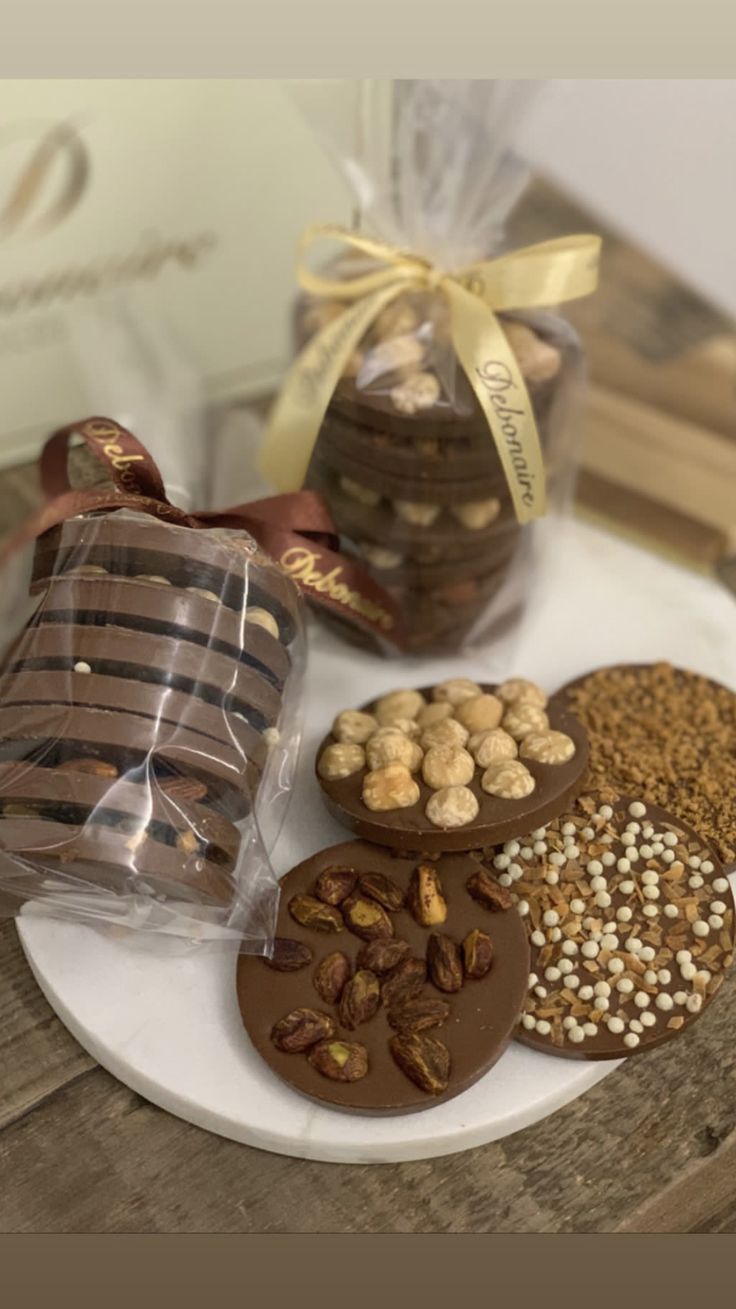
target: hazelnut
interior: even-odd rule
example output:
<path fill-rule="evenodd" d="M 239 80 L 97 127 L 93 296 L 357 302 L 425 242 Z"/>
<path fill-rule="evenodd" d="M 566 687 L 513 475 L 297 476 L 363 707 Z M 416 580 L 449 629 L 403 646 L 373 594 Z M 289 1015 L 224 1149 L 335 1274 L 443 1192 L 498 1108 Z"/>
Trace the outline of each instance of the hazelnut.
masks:
<path fill-rule="evenodd" d="M 378 728 L 378 723 L 375 717 L 371 714 L 355 710 L 346 710 L 338 714 L 332 725 L 332 734 L 338 742 L 363 745 Z"/>
<path fill-rule="evenodd" d="M 399 731 L 413 741 L 418 740 L 421 734 L 421 730 L 417 722 L 413 719 L 401 717 L 398 717 L 380 726 L 387 726 Z"/>
<path fill-rule="evenodd" d="M 245 620 L 264 629 L 278 640 L 280 636 L 278 625 L 273 615 L 263 608 L 257 607 L 247 608 L 245 614 Z"/>
<path fill-rule="evenodd" d="M 448 703 L 454 707 L 459 705 L 482 694 L 482 688 L 475 682 L 467 678 L 453 678 L 434 686 L 432 693 L 433 701 L 440 703 Z"/>
<path fill-rule="evenodd" d="M 365 750 L 367 765 L 371 772 L 393 763 L 400 763 L 411 772 L 416 771 L 422 763 L 423 752 L 419 745 L 411 740 L 394 727 L 385 727 L 376 731 L 366 743 Z"/>
<path fill-rule="evenodd" d="M 423 503 L 400 500 L 395 500 L 393 504 L 396 515 L 411 525 L 422 526 L 431 526 L 437 518 L 441 510 L 441 506 L 430 503 Z"/>
<path fill-rule="evenodd" d="M 380 492 L 341 474 L 339 481 L 340 488 L 348 495 L 352 498 L 357 500 L 361 503 L 371 507 L 377 505 L 381 498 Z"/>
<path fill-rule="evenodd" d="M 485 768 L 492 764 L 496 764 L 516 757 L 518 752 L 517 745 L 513 737 L 500 727 L 475 733 L 470 737 L 468 748 L 478 766 Z"/>
<path fill-rule="evenodd" d="M 363 783 L 362 798 L 365 805 L 372 811 L 385 811 L 410 807 L 418 802 L 420 795 L 419 787 L 406 766 L 398 762 L 392 762 L 367 774 Z"/>
<path fill-rule="evenodd" d="M 452 715 L 452 705 L 447 702 L 429 704 L 422 708 L 417 715 L 416 722 L 421 729 L 427 729 Z"/>
<path fill-rule="evenodd" d="M 375 321 L 374 332 L 377 339 L 382 340 L 399 335 L 404 335 L 414 332 L 419 324 L 419 319 L 415 310 L 408 304 L 401 300 L 397 300 L 385 308 L 379 315 Z"/>
<path fill-rule="evenodd" d="M 503 704 L 494 695 L 485 693 L 465 701 L 455 709 L 455 717 L 470 732 L 475 733 L 483 730 L 496 728 L 501 721 L 503 713 Z"/>
<path fill-rule="evenodd" d="M 425 409 L 431 408 L 438 400 L 440 393 L 440 383 L 433 373 L 421 372 L 391 390 L 391 399 L 396 409 L 403 414 L 410 415 Z"/>
<path fill-rule="evenodd" d="M 543 732 L 549 729 L 549 721 L 545 710 L 535 704 L 522 700 L 514 703 L 506 712 L 503 718 L 503 728 L 518 741 L 531 733 Z"/>
<path fill-rule="evenodd" d="M 425 811 L 427 817 L 433 825 L 445 829 L 461 827 L 471 822 L 477 817 L 479 810 L 479 803 L 475 795 L 466 785 L 455 785 L 445 787 L 435 792 L 428 800 Z"/>
<path fill-rule="evenodd" d="M 448 786 L 461 786 L 471 781 L 475 772 L 475 764 L 471 755 L 463 747 L 452 745 L 432 746 L 423 757 L 422 770 L 424 780 L 431 788 L 438 790 Z"/>
<path fill-rule="evenodd" d="M 489 766 L 484 773 L 481 782 L 483 790 L 492 795 L 506 799 L 521 799 L 532 793 L 536 785 L 534 777 L 524 765 L 517 760 L 510 760 L 505 762 Z"/>
<path fill-rule="evenodd" d="M 320 756 L 318 763 L 318 775 L 325 780 L 338 780 L 348 777 L 364 768 L 366 761 L 365 751 L 360 744 L 349 742 L 340 742 L 327 745 Z"/>
<path fill-rule="evenodd" d="M 512 678 L 506 680 L 496 688 L 495 695 L 507 704 L 513 704 L 519 701 L 534 704 L 541 708 L 545 708 L 547 701 L 546 693 L 534 682 L 521 678 Z"/>
<path fill-rule="evenodd" d="M 540 384 L 550 380 L 556 376 L 561 366 L 561 351 L 543 339 L 531 328 L 526 324 L 516 320 L 507 320 L 501 324 L 508 343 L 512 350 L 520 370 L 527 381 L 533 384 Z"/>
<path fill-rule="evenodd" d="M 379 698 L 375 705 L 375 716 L 382 725 L 389 725 L 399 718 L 414 719 L 425 704 L 424 696 L 418 691 L 411 689 L 402 689 L 389 693 Z"/>
<path fill-rule="evenodd" d="M 499 515 L 501 506 L 500 501 L 495 497 L 476 502 L 468 502 L 451 507 L 451 512 L 460 524 L 470 530 L 480 530 L 490 525 Z"/>
<path fill-rule="evenodd" d="M 341 301 L 318 301 L 307 306 L 302 315 L 302 323 L 307 332 L 314 334 L 339 317 L 344 312 L 345 306 Z"/>
<path fill-rule="evenodd" d="M 385 570 L 397 568 L 403 561 L 403 557 L 399 552 L 368 542 L 360 542 L 360 548 L 361 552 L 368 562 L 378 569 Z"/>
<path fill-rule="evenodd" d="M 433 724 L 423 732 L 420 741 L 421 746 L 425 749 L 440 745 L 451 745 L 464 746 L 468 740 L 469 732 L 463 725 L 454 718 L 448 717 L 443 720 Z"/>
<path fill-rule="evenodd" d="M 544 764 L 553 765 L 561 764 L 568 761 L 575 755 L 576 749 L 574 741 L 565 733 L 553 730 L 529 734 L 523 739 L 520 749 L 521 757 L 533 760 Z"/>

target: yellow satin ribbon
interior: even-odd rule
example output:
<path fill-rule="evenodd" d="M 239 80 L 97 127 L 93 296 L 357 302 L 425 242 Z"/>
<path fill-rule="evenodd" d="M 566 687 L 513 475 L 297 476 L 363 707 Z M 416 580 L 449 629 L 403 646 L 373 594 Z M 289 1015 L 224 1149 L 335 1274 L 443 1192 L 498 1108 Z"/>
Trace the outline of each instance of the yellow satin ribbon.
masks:
<path fill-rule="evenodd" d="M 297 275 L 300 286 L 311 294 L 346 301 L 346 310 L 311 338 L 288 372 L 271 415 L 259 463 L 264 475 L 282 492 L 302 487 L 323 417 L 350 356 L 382 310 L 405 291 L 435 290 L 447 299 L 452 345 L 485 415 L 506 476 L 518 520 L 524 523 L 545 512 L 545 479 L 544 464 L 531 402 L 520 370 L 496 314 L 503 311 L 555 305 L 591 294 L 597 284 L 601 239 L 592 235 L 575 235 L 547 241 L 452 272 L 443 272 L 424 258 L 333 224 L 308 227 L 300 242 Z M 313 272 L 304 261 L 305 253 L 319 240 L 337 241 L 378 261 L 377 269 L 343 280 Z"/>

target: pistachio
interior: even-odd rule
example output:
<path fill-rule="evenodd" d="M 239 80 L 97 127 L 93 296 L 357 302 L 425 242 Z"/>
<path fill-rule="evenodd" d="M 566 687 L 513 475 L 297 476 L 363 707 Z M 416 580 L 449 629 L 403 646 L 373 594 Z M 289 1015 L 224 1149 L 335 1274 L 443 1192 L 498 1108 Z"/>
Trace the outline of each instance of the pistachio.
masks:
<path fill-rule="evenodd" d="M 378 938 L 365 944 L 358 953 L 356 962 L 360 968 L 366 968 L 377 974 L 387 974 L 407 958 L 411 951 L 410 943 L 397 938 Z"/>
<path fill-rule="evenodd" d="M 421 991 L 427 979 L 427 968 L 424 960 L 412 957 L 403 960 L 391 973 L 382 984 L 381 994 L 384 1005 L 389 1008 L 417 996 Z"/>
<path fill-rule="evenodd" d="M 348 898 L 342 905 L 342 911 L 345 923 L 352 933 L 367 941 L 382 938 L 392 937 L 394 929 L 391 920 L 383 907 L 373 900 L 355 895 Z"/>
<path fill-rule="evenodd" d="M 345 985 L 340 998 L 338 1014 L 340 1025 L 350 1030 L 368 1021 L 374 1016 L 379 1006 L 381 995 L 378 977 L 370 970 L 360 969 Z"/>
<path fill-rule="evenodd" d="M 307 1057 L 309 1062 L 320 1074 L 333 1081 L 344 1082 L 355 1082 L 364 1077 L 368 1071 L 369 1063 L 367 1050 L 362 1044 L 355 1042 L 334 1041 L 324 1040 L 310 1047 Z"/>
<path fill-rule="evenodd" d="M 335 1034 L 335 1024 L 330 1015 L 307 1007 L 299 1007 L 286 1015 L 275 1024 L 271 1033 L 271 1039 L 278 1049 L 286 1053 L 301 1053 L 320 1040 L 328 1039 Z"/>
<path fill-rule="evenodd" d="M 417 866 L 412 872 L 407 895 L 407 904 L 416 921 L 423 927 L 435 926 L 445 922 L 447 915 L 447 906 L 438 872 L 433 865 L 425 863 Z"/>
<path fill-rule="evenodd" d="M 387 1017 L 390 1026 L 400 1033 L 417 1032 L 439 1026 L 446 1021 L 450 1013 L 450 1007 L 447 1002 L 439 999 L 418 997 L 399 1001 L 389 1011 Z"/>
<path fill-rule="evenodd" d="M 359 882 L 359 888 L 362 893 L 377 902 L 390 912 L 398 912 L 404 904 L 404 894 L 400 887 L 386 875 L 379 873 L 368 873 L 361 876 Z"/>
<path fill-rule="evenodd" d="M 448 1087 L 451 1063 L 448 1049 L 439 1039 L 423 1033 L 398 1034 L 390 1039 L 389 1045 L 392 1056 L 403 1073 L 421 1089 L 429 1094 L 440 1094 Z"/>
<path fill-rule="evenodd" d="M 466 880 L 466 889 L 472 897 L 490 911 L 507 910 L 513 905 L 513 899 L 508 890 L 493 879 L 485 869 L 480 868 Z"/>
<path fill-rule="evenodd" d="M 479 979 L 485 976 L 490 970 L 493 960 L 493 947 L 490 937 L 479 929 L 472 929 L 466 936 L 462 944 L 462 951 L 465 975 L 472 979 Z"/>
<path fill-rule="evenodd" d="M 342 930 L 344 925 L 342 916 L 338 908 L 324 903 L 310 895 L 296 895 L 290 900 L 288 908 L 292 917 L 301 925 L 311 930 L 334 933 Z"/>
<path fill-rule="evenodd" d="M 358 874 L 352 869 L 336 866 L 332 866 L 323 870 L 318 877 L 315 884 L 315 893 L 318 899 L 329 905 L 340 905 L 354 889 Z"/>
<path fill-rule="evenodd" d="M 451 993 L 461 990 L 463 983 L 463 971 L 460 950 L 456 943 L 447 935 L 432 932 L 429 938 L 427 948 L 427 962 L 429 977 L 436 987 L 446 993 Z"/>
<path fill-rule="evenodd" d="M 273 943 L 273 950 L 270 958 L 264 956 L 264 963 L 269 967 L 277 971 L 286 972 L 296 971 L 308 965 L 312 959 L 312 950 L 304 943 L 290 938 L 276 937 Z"/>
<path fill-rule="evenodd" d="M 344 988 L 350 977 L 352 969 L 348 957 L 340 951 L 335 951 L 325 956 L 320 962 L 314 972 L 313 983 L 315 989 L 322 1000 L 328 1004 L 336 1004 L 340 998 Z"/>

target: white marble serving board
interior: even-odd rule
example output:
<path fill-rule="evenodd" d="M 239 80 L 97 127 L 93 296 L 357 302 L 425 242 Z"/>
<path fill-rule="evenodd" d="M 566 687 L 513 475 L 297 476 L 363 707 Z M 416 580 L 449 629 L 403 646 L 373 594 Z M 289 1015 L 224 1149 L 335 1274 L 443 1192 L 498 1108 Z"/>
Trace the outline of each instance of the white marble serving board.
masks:
<path fill-rule="evenodd" d="M 17 928 L 32 970 L 49 1002 L 84 1048 L 116 1077 L 152 1102 L 210 1131 L 269 1150 L 308 1159 L 364 1163 L 426 1158 L 469 1148 L 515 1132 L 551 1113 L 618 1068 L 619 1064 L 560 1060 L 513 1045 L 489 1074 L 457 1099 L 416 1114 L 386 1119 L 343 1114 L 314 1105 L 280 1083 L 252 1050 L 240 1024 L 234 990 L 234 957 L 231 948 L 188 947 L 179 953 L 116 941 L 89 927 L 23 915 Z M 313 628 L 305 695 L 305 738 L 294 795 L 273 860 L 279 873 L 326 845 L 345 839 L 345 831 L 323 811 L 312 769 L 313 750 L 335 712 L 397 685 L 421 684 L 460 672 L 489 681 L 512 672 L 534 678 L 551 689 L 574 675 L 602 663 L 667 658 L 733 685 L 736 608 L 729 594 L 719 586 L 590 527 L 575 522 L 548 525 L 552 548 L 526 619 L 513 642 L 489 652 L 455 660 L 380 661 L 345 647 Z"/>

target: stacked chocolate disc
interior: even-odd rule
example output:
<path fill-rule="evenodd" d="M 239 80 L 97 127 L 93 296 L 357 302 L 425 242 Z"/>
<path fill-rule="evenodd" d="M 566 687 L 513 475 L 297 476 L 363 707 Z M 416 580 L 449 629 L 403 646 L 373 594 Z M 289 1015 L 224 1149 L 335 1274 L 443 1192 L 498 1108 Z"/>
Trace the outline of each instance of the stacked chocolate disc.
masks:
<path fill-rule="evenodd" d="M 194 530 L 152 520 L 149 516 L 119 513 L 70 519 L 38 540 L 30 589 L 40 600 L 33 618 L 7 656 L 0 683 L 0 835 L 4 884 L 32 894 L 44 877 L 54 873 L 121 892 L 139 891 L 225 904 L 232 902 L 243 820 L 252 811 L 270 751 L 276 742 L 284 689 L 291 667 L 289 648 L 299 622 L 295 590 L 245 535 L 222 530 Z"/>
<path fill-rule="evenodd" d="M 510 571 L 525 560 L 530 535 L 517 522 L 500 459 L 481 409 L 463 373 L 455 375 L 452 399 L 445 393 L 430 351 L 423 348 L 417 317 L 406 304 L 404 316 L 377 323 L 370 341 L 350 367 L 354 375 L 342 379 L 327 410 L 307 476 L 307 485 L 325 495 L 339 529 L 371 573 L 402 607 L 411 650 L 455 650 L 509 579 Z M 547 323 L 549 340 L 523 323 L 507 320 L 503 326 L 525 377 L 547 461 L 549 479 L 555 481 L 554 443 L 565 420 L 571 380 L 576 371 L 576 352 L 569 336 Z M 507 588 L 495 619 L 498 631 L 520 601 L 524 588 L 522 584 L 514 591 Z M 501 395 L 510 413 L 516 412 L 512 388 Z M 414 335 L 406 328 L 414 321 Z"/>

